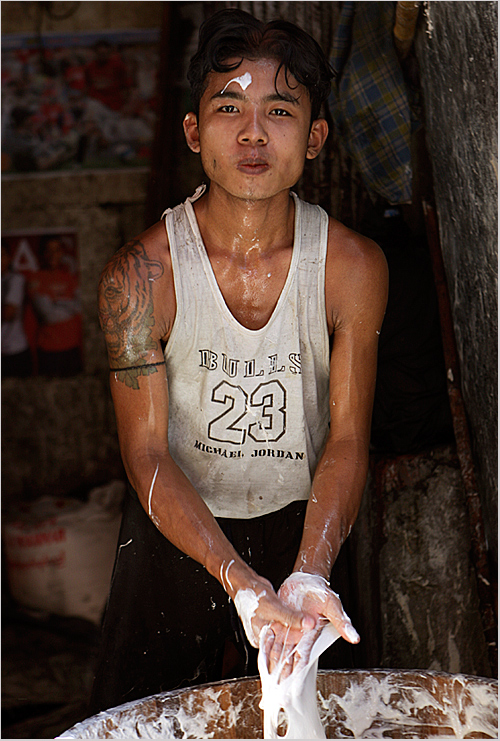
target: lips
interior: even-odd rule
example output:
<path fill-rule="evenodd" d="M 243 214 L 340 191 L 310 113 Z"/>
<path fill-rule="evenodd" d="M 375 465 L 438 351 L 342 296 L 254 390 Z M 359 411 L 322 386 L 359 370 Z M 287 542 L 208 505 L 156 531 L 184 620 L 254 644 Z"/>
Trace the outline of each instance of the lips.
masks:
<path fill-rule="evenodd" d="M 267 171 L 270 167 L 266 159 L 260 158 L 244 158 L 237 163 L 237 169 L 242 172 L 246 174 L 255 175 L 261 174 Z"/>

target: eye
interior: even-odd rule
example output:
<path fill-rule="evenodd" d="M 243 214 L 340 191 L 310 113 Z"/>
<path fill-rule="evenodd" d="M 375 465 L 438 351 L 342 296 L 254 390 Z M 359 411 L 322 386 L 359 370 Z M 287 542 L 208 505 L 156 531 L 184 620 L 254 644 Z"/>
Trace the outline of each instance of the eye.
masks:
<path fill-rule="evenodd" d="M 222 106 L 218 109 L 220 112 L 227 113 L 233 113 L 238 111 L 238 109 L 234 106 L 230 104 L 225 104 L 227 105 Z"/>
<path fill-rule="evenodd" d="M 271 111 L 271 114 L 281 117 L 289 116 L 291 115 L 287 110 L 279 108 L 276 108 Z"/>

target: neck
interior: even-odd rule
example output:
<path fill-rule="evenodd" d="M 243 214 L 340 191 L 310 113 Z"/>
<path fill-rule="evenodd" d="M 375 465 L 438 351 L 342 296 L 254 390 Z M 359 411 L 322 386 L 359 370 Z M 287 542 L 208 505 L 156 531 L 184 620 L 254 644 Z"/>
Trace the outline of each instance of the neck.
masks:
<path fill-rule="evenodd" d="M 253 200 L 234 197 L 216 185 L 212 184 L 207 194 L 194 204 L 196 215 L 205 244 L 209 252 L 213 249 L 224 249 L 245 260 L 260 257 L 276 249 L 291 246 L 293 242 L 294 226 L 294 204 L 288 189 L 283 191 L 268 199 L 262 200 Z"/>

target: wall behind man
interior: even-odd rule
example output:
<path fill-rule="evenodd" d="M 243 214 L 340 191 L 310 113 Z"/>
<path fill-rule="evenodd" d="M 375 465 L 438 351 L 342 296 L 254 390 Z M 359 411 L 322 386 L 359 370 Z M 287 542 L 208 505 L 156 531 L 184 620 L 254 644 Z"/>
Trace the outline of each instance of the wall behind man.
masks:
<path fill-rule="evenodd" d="M 424 7 L 416 45 L 425 103 L 427 142 L 431 158 L 441 243 L 447 278 L 462 374 L 462 389 L 470 424 L 479 486 L 488 541 L 493 558 L 497 557 L 497 231 L 497 2 L 427 2 Z"/>
<path fill-rule="evenodd" d="M 146 169 L 70 173 L 63 171 L 51 173 L 4 176 L 2 180 L 2 231 L 69 228 L 77 233 L 83 308 L 84 345 L 84 372 L 72 378 L 50 378 L 36 377 L 25 380 L 2 379 L 2 490 L 4 507 L 22 498 L 30 498 L 45 494 L 65 495 L 123 475 L 108 384 L 107 359 L 102 335 L 98 323 L 96 293 L 100 274 L 107 260 L 123 243 L 144 230 L 144 210 L 149 174 Z M 160 28 L 163 8 L 160 2 L 71 2 L 42 4 L 37 2 L 2 2 L 2 34 L 23 33 L 71 32 L 151 28 Z M 42 5 L 51 6 L 54 13 L 42 12 Z"/>

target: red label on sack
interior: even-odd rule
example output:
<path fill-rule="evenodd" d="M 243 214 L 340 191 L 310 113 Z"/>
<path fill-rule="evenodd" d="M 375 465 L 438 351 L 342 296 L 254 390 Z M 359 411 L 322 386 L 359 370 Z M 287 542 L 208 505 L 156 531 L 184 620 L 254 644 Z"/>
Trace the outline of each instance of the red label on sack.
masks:
<path fill-rule="evenodd" d="M 51 543 L 56 543 L 66 541 L 66 529 L 62 527 L 55 530 L 44 531 L 27 534 L 18 534 L 6 533 L 5 538 L 7 547 L 29 548 Z"/>

